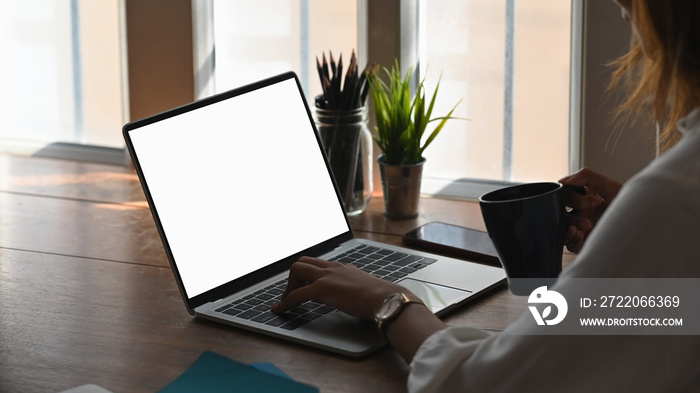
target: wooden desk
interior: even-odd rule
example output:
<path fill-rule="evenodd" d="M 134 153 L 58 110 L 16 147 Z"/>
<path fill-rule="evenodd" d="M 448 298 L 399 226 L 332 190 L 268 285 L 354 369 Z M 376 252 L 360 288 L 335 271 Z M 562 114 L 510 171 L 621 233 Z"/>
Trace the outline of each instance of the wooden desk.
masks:
<path fill-rule="evenodd" d="M 244 363 L 270 361 L 295 379 L 318 387 L 324 392 L 403 392 L 409 368 L 393 350 L 386 348 L 362 359 L 352 359 L 226 326 L 192 318 L 185 310 L 136 176 L 129 167 L 0 155 L 0 351 L 0 392 L 55 392 L 91 382 L 114 392 L 154 392 L 167 385 L 188 368 L 204 350 L 211 350 Z M 374 198 L 367 212 L 350 220 L 358 236 L 400 245 L 402 233 L 429 221 L 442 221 L 484 229 L 476 203 L 423 198 L 419 217 L 400 221 L 385 218 L 381 198 Z M 448 323 L 501 331 L 508 323 L 508 303 L 505 289 L 501 288 L 448 316 Z"/>

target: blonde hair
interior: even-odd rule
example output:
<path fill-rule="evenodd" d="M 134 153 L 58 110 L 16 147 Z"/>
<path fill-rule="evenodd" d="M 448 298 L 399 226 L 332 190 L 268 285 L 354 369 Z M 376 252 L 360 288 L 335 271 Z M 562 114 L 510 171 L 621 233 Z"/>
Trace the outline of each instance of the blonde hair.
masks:
<path fill-rule="evenodd" d="M 637 34 L 633 34 L 633 38 L 630 51 L 612 63 L 616 68 L 611 83 L 611 88 L 621 84 L 626 86 L 629 92 L 627 100 L 618 107 L 616 118 L 623 121 L 631 121 L 646 112 L 660 127 L 659 143 L 662 151 L 666 150 L 677 142 L 680 136 L 675 124 L 691 111 L 700 106 L 700 0 L 632 0 L 632 19 Z"/>

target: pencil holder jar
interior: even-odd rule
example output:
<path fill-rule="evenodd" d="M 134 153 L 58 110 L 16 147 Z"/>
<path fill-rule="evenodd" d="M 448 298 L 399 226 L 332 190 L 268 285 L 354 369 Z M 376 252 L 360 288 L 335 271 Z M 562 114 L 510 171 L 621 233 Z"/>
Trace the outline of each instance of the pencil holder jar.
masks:
<path fill-rule="evenodd" d="M 373 192 L 372 165 L 372 153 L 373 145 L 372 136 L 368 126 L 367 106 L 348 110 L 334 110 L 315 108 L 316 122 L 318 132 L 342 198 L 346 214 L 351 216 L 362 213 L 366 208 Z"/>

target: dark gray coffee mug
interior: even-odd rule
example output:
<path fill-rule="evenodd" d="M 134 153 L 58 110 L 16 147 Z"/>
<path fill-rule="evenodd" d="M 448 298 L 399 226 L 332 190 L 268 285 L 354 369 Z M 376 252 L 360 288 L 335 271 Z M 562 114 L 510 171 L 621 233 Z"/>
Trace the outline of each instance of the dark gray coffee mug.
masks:
<path fill-rule="evenodd" d="M 551 286 L 562 270 L 562 259 L 565 231 L 565 222 L 574 212 L 567 212 L 565 201 L 565 193 L 572 188 L 584 195 L 586 191 L 584 187 L 566 186 L 559 183 L 529 183 L 500 189 L 486 194 L 479 198 L 482 215 L 489 235 L 496 249 L 507 276 L 511 292 L 517 295 L 529 295 L 531 291 L 540 286 Z"/>

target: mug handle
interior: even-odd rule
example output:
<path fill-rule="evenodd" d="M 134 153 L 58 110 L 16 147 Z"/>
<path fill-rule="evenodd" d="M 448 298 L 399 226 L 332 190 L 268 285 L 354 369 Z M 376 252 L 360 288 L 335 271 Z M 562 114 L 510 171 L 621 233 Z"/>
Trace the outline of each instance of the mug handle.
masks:
<path fill-rule="evenodd" d="M 562 185 L 561 192 L 575 191 L 582 195 L 586 195 L 587 193 L 585 186 L 569 185 Z M 566 217 L 568 219 L 570 219 L 580 213 L 580 211 L 575 209 L 567 210 L 569 209 L 567 206 Z"/>

